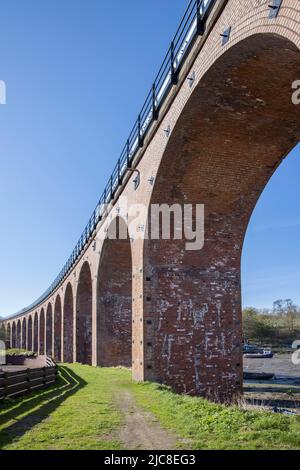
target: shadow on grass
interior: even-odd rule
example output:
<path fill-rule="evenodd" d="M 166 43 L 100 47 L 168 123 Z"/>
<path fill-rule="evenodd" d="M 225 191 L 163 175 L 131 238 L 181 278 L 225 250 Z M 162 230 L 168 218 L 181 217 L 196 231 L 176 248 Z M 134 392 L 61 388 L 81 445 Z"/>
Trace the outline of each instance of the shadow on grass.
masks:
<path fill-rule="evenodd" d="M 46 391 L 42 390 L 38 391 L 33 394 L 29 395 L 13 400 L 4 400 L 1 406 L 5 411 L 0 414 L 0 426 L 13 420 L 14 421 L 0 431 L 0 449 L 23 435 L 35 426 L 48 418 L 59 405 L 68 398 L 86 385 L 85 381 L 66 366 L 59 366 L 60 376 L 58 382 Z"/>

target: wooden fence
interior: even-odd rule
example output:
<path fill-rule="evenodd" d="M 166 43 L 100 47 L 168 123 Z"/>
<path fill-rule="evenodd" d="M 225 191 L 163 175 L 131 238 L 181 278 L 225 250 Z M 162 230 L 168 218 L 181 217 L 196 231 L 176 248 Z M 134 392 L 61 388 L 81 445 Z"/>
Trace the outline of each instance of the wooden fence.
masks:
<path fill-rule="evenodd" d="M 33 391 L 40 389 L 40 388 L 49 386 L 55 383 L 58 377 L 58 370 L 56 366 L 51 367 L 35 368 L 8 372 L 0 372 L 0 399 L 7 397 L 12 398 Z"/>

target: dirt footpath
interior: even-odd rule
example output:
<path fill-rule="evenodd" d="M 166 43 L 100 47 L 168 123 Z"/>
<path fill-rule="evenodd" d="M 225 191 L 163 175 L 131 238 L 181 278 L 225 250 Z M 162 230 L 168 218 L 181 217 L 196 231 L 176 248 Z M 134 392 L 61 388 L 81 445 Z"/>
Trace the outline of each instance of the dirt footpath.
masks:
<path fill-rule="evenodd" d="M 135 399 L 129 391 L 125 390 L 116 398 L 116 405 L 123 415 L 124 419 L 124 422 L 122 427 L 118 434 L 117 438 L 125 449 L 132 450 L 136 450 L 140 449 L 145 450 L 170 450 L 175 449 L 179 439 L 170 432 L 162 428 L 157 419 L 150 413 L 146 412 L 135 403 Z"/>

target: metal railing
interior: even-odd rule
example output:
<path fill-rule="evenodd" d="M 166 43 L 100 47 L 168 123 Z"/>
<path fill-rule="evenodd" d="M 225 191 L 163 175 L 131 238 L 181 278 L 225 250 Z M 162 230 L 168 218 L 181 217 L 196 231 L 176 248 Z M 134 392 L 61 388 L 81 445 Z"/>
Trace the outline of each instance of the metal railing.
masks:
<path fill-rule="evenodd" d="M 72 253 L 59 274 L 47 290 L 31 305 L 12 316 L 16 316 L 32 310 L 48 298 L 69 273 L 85 248 L 86 244 L 90 241 L 99 222 L 105 217 L 106 207 L 114 198 L 116 191 L 120 187 L 127 172 L 132 167 L 132 162 L 138 150 L 143 147 L 145 137 L 152 123 L 158 119 L 160 110 L 171 89 L 177 82 L 178 75 L 196 38 L 204 33 L 206 21 L 216 0 L 191 0 L 186 10 L 157 75 L 118 160 L 116 165 L 93 213 Z"/>

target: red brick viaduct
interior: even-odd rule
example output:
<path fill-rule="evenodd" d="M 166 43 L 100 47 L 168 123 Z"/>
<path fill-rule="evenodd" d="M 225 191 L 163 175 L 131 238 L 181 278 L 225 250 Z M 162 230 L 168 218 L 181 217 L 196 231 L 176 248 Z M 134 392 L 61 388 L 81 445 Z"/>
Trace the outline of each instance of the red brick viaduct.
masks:
<path fill-rule="evenodd" d="M 127 366 L 132 368 L 133 378 L 138 381 L 151 380 L 171 385 L 176 391 L 207 396 L 221 400 L 231 400 L 242 392 L 242 333 L 240 265 L 244 236 L 255 205 L 270 178 L 285 157 L 300 140 L 300 107 L 292 104 L 292 83 L 300 78 L 300 0 L 211 0 L 207 14 L 189 47 L 181 67 L 174 71 L 168 93 L 147 127 L 138 127 L 138 145 L 128 166 L 106 199 L 109 203 L 105 211 L 88 232 L 55 286 L 34 305 L 7 319 L 5 325 L 10 345 L 54 356 L 57 361 L 80 362 L 97 366 Z M 147 225 L 147 216 L 124 240 L 104 238 L 115 219 L 129 227 L 128 216 L 119 205 L 120 195 L 128 197 L 128 205 L 142 203 L 149 208 L 150 204 L 199 203 L 205 205 L 205 242 L 202 251 L 186 251 L 185 240 L 151 240 L 136 236 L 137 230 L 143 231 Z M 139 185 L 133 184 L 138 174 L 140 180 Z"/>

